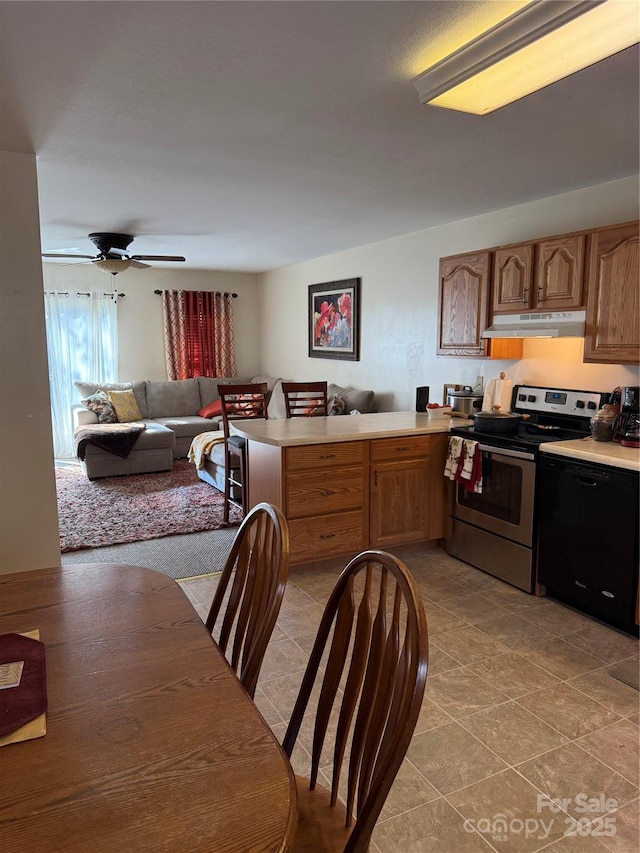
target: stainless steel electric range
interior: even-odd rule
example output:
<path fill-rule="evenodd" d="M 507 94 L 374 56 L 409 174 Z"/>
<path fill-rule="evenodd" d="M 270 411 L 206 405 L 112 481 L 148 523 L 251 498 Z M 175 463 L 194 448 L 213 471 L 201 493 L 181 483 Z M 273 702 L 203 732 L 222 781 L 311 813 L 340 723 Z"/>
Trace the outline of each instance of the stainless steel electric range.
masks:
<path fill-rule="evenodd" d="M 453 484 L 445 545 L 447 552 L 463 561 L 528 592 L 533 592 L 536 560 L 536 482 L 539 447 L 543 442 L 582 438 L 590 435 L 590 418 L 608 399 L 607 393 L 520 385 L 516 385 L 513 390 L 511 412 L 523 416 L 514 435 L 483 431 L 478 425 L 452 428 L 450 434 L 476 440 L 482 455 L 482 493 L 469 492 L 459 483 Z"/>

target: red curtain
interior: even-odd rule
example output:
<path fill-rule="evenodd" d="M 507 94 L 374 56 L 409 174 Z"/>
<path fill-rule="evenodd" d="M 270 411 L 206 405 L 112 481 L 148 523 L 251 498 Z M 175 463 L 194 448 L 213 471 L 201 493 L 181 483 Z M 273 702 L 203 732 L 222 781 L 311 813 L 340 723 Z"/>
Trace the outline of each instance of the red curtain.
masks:
<path fill-rule="evenodd" d="M 235 359 L 232 310 L 233 298 L 231 294 L 208 291 L 163 291 L 163 314 L 166 363 L 168 379 L 184 379 L 199 376 L 217 377 L 222 376 L 234 376 L 236 372 Z"/>

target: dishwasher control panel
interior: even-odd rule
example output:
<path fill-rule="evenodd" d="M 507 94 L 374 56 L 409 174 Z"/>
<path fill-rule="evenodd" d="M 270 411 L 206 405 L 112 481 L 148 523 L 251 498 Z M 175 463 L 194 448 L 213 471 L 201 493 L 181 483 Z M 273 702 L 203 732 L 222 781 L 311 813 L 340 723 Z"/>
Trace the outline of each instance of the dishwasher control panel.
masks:
<path fill-rule="evenodd" d="M 563 415 L 565 416 L 591 418 L 602 405 L 608 401 L 608 393 L 542 387 L 538 386 L 517 385 L 514 389 L 513 396 L 512 411 L 522 413 Z"/>

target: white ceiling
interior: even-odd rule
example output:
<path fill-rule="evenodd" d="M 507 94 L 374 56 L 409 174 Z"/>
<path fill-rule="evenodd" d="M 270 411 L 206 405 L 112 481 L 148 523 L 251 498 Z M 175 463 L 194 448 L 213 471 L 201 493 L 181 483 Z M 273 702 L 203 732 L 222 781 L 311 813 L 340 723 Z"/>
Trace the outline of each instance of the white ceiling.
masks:
<path fill-rule="evenodd" d="M 184 254 L 190 268 L 262 271 L 638 172 L 639 60 L 636 46 L 488 116 L 478 117 L 420 105 L 410 79 L 454 47 L 521 6 L 522 2 L 438 0 L 331 0 L 196 2 L 51 2 L 4 2 L 0 3 L 2 94 L 1 149 L 37 153 L 43 249 L 94 249 L 85 236 L 91 231 L 123 231 L 138 236 L 131 249 L 142 254 Z"/>

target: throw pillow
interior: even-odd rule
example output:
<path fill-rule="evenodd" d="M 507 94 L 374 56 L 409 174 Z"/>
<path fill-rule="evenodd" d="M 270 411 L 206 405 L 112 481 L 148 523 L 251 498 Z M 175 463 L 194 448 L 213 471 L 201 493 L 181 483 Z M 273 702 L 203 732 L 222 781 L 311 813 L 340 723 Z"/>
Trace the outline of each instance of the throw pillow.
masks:
<path fill-rule="evenodd" d="M 264 398 L 262 394 L 240 394 L 227 397 L 228 415 L 232 416 L 242 417 L 255 415 L 256 410 L 256 404 L 251 401 L 260 401 Z"/>
<path fill-rule="evenodd" d="M 200 409 L 198 412 L 198 416 L 205 418 L 211 418 L 222 415 L 222 405 L 221 400 L 217 400 Z"/>
<path fill-rule="evenodd" d="M 305 416 L 312 416 L 317 410 L 321 403 L 322 402 L 318 399 L 314 400 L 311 400 L 308 406 L 303 410 L 302 415 Z"/>
<path fill-rule="evenodd" d="M 346 411 L 346 405 L 345 401 L 342 397 L 335 395 L 329 400 L 328 407 L 328 415 L 331 416 L 344 415 Z"/>
<path fill-rule="evenodd" d="M 108 395 L 116 414 L 118 422 L 123 423 L 128 423 L 139 420 L 142 418 L 133 390 L 109 391 Z"/>
<path fill-rule="evenodd" d="M 104 391 L 98 390 L 95 393 L 80 401 L 83 406 L 92 411 L 97 415 L 99 423 L 117 423 L 117 418 L 116 413 L 112 404 L 108 396 Z"/>

